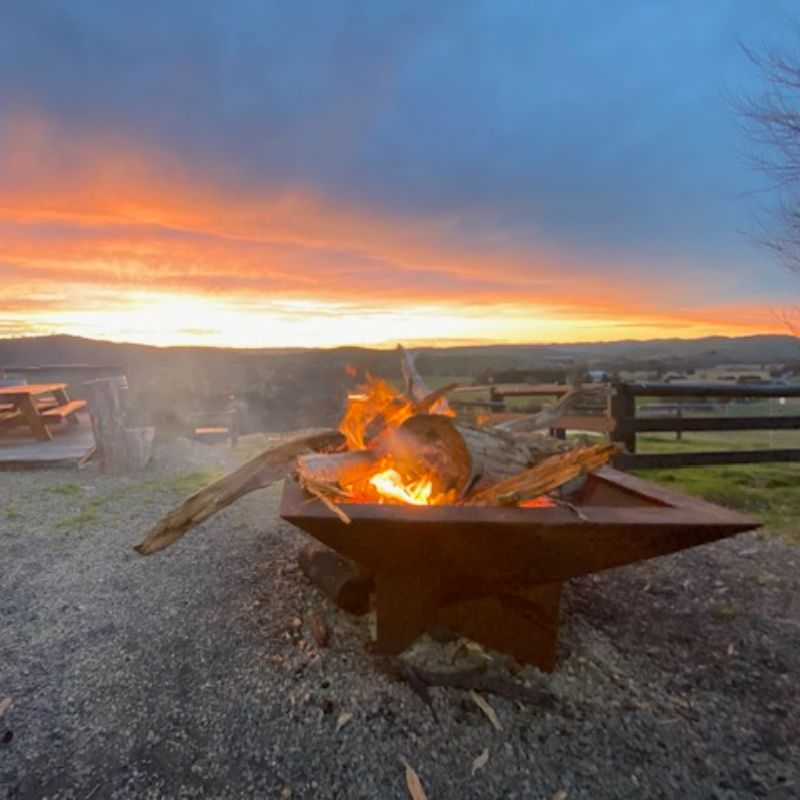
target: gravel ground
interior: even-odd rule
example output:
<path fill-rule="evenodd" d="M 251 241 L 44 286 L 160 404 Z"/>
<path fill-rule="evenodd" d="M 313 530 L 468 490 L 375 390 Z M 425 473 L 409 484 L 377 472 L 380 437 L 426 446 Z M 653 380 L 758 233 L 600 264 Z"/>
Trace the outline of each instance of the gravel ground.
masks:
<path fill-rule="evenodd" d="M 88 471 L 0 472 L 0 698 L 11 696 L 15 706 L 0 723 L 14 738 L 0 747 L 0 798 L 175 798 L 179 797 L 408 798 L 402 757 L 415 767 L 429 798 L 727 798 L 800 796 L 800 612 L 798 547 L 777 537 L 752 534 L 573 582 L 565 593 L 558 671 L 547 677 L 528 667 L 516 679 L 549 688 L 558 697 L 555 709 L 524 708 L 503 698 L 487 696 L 503 728 L 497 732 L 465 691 L 432 688 L 433 709 L 408 688 L 379 673 L 364 649 L 369 621 L 352 619 L 325 602 L 300 574 L 295 558 L 306 538 L 277 517 L 279 486 L 244 498 L 169 550 L 146 559 L 130 551 L 146 529 L 188 491 L 177 475 L 208 466 L 232 467 L 228 449 L 184 442 L 160 448 L 150 469 L 139 475 L 113 479 Z M 311 613 L 323 613 L 331 632 L 330 647 L 319 649 L 306 628 Z M 418 649 L 429 657 L 466 659 L 464 648 L 428 643 Z M 481 769 L 472 764 L 485 752 L 489 758 Z M 495 655 L 495 670 L 508 667 Z"/>

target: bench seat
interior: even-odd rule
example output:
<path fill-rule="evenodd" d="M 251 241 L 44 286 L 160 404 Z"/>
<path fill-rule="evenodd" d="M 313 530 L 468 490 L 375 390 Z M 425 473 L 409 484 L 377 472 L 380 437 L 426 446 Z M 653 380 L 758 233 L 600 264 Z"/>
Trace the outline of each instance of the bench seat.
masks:
<path fill-rule="evenodd" d="M 86 407 L 86 400 L 73 400 L 65 404 L 58 406 L 49 408 L 41 411 L 41 418 L 46 423 L 60 422 L 63 418 L 69 418 L 71 421 L 75 419 L 73 415 L 78 411 Z"/>

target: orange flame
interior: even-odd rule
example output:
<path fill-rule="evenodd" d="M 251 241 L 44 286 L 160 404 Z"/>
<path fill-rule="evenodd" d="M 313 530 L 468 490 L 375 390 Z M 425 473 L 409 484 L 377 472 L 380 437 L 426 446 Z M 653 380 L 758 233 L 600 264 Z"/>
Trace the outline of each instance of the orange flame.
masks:
<path fill-rule="evenodd" d="M 542 495 L 532 499 L 518 503 L 518 507 L 523 507 L 527 508 L 536 507 L 541 507 L 545 508 L 550 507 L 554 507 L 557 505 L 551 498 L 546 495 Z"/>
<path fill-rule="evenodd" d="M 359 393 L 349 395 L 347 409 L 338 429 L 345 436 L 349 450 L 362 450 L 374 445 L 374 437 L 382 430 L 390 430 L 398 427 L 407 419 L 414 414 L 414 404 L 385 381 L 368 375 L 366 382 Z"/>
<path fill-rule="evenodd" d="M 429 478 L 421 478 L 406 484 L 398 472 L 393 469 L 388 469 L 374 475 L 369 479 L 369 483 L 382 495 L 406 503 L 416 505 L 430 505 L 433 491 L 433 481 Z"/>
<path fill-rule="evenodd" d="M 346 410 L 338 428 L 345 436 L 349 450 L 376 449 L 381 441 L 416 412 L 415 403 L 384 380 L 369 375 L 357 393 L 349 394 Z M 397 502 L 418 505 L 430 505 L 452 502 L 451 493 L 436 491 L 435 475 L 413 474 L 414 470 L 405 469 L 399 465 L 391 454 L 387 453 L 373 463 L 364 473 L 343 488 L 356 502 Z M 433 407 L 448 411 L 446 402 L 440 401 Z"/>

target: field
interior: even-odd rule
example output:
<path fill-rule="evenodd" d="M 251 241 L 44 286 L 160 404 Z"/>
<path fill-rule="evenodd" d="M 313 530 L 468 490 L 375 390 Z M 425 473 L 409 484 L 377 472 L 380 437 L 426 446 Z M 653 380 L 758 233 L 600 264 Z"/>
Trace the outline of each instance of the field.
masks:
<path fill-rule="evenodd" d="M 777 463 L 721 466 L 687 467 L 672 469 L 642 470 L 637 473 L 643 477 L 666 484 L 685 492 L 755 516 L 761 521 L 767 531 L 779 533 L 800 542 L 800 463 Z M 676 442 L 674 434 L 639 436 L 637 444 L 637 452 L 687 452 L 770 447 L 770 435 L 769 431 L 738 434 L 711 433 L 703 434 L 684 434 L 683 439 Z M 783 446 L 800 446 L 800 432 L 775 432 Z"/>

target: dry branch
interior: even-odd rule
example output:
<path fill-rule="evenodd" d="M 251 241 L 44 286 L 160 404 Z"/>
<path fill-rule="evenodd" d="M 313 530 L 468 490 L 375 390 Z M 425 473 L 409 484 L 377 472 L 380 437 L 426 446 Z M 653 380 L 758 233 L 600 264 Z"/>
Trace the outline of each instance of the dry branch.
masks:
<path fill-rule="evenodd" d="M 407 351 L 402 345 L 398 345 L 397 348 L 401 363 L 401 368 L 404 380 L 406 394 L 416 401 L 421 401 L 432 392 L 417 370 L 414 362 L 418 354 Z"/>
<path fill-rule="evenodd" d="M 343 436 L 337 431 L 330 430 L 292 440 L 260 454 L 233 471 L 193 495 L 159 521 L 134 549 L 142 555 L 149 555 L 170 546 L 193 527 L 207 519 L 249 492 L 265 487 L 285 476 L 298 456 L 308 452 L 342 446 Z"/>
<path fill-rule="evenodd" d="M 577 476 L 596 470 L 620 451 L 618 445 L 612 444 L 577 448 L 545 459 L 526 471 L 506 479 L 470 497 L 467 504 L 496 505 L 515 505 L 540 496 L 566 483 Z"/>
<path fill-rule="evenodd" d="M 578 406 L 591 400 L 596 400 L 601 393 L 606 394 L 608 390 L 603 384 L 597 386 L 577 388 L 567 393 L 552 406 L 535 414 L 508 421 L 492 426 L 493 430 L 500 430 L 508 432 L 528 432 L 546 429 L 550 427 L 562 417 L 571 412 Z"/>

